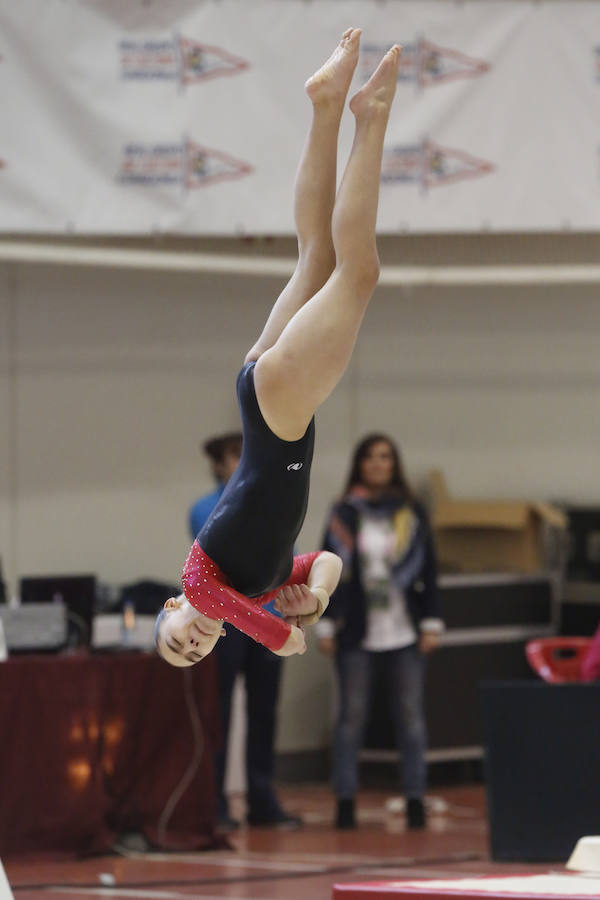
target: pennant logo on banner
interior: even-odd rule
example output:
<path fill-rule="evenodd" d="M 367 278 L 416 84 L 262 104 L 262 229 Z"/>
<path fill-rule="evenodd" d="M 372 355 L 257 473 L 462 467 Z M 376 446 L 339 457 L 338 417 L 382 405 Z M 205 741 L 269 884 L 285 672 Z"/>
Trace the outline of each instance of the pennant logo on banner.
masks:
<path fill-rule="evenodd" d="M 398 78 L 399 82 L 413 83 L 422 88 L 453 80 L 476 77 L 489 70 L 490 63 L 470 57 L 459 51 L 439 46 L 421 37 L 416 41 L 403 44 Z M 366 82 L 374 71 L 388 45 L 367 45 L 361 49 L 361 69 L 363 80 Z"/>
<path fill-rule="evenodd" d="M 384 183 L 399 182 L 416 184 L 424 190 L 491 173 L 495 168 L 493 164 L 463 151 L 442 147 L 427 139 L 419 144 L 391 147 L 384 150 L 381 179 Z"/>
<path fill-rule="evenodd" d="M 250 63 L 217 47 L 203 45 L 180 37 L 179 41 L 181 58 L 183 63 L 182 82 L 188 83 L 225 75 L 232 75 L 248 68 Z"/>
<path fill-rule="evenodd" d="M 185 146 L 186 155 L 185 166 L 185 181 L 186 187 L 191 188 L 203 187 L 216 182 L 238 178 L 242 177 L 252 172 L 252 166 L 220 151 L 208 149 L 198 144 L 188 141 Z"/>
<path fill-rule="evenodd" d="M 170 185 L 178 185 L 188 188 L 206 187 L 217 182 L 239 178 L 252 172 L 252 166 L 218 150 L 212 150 L 190 141 L 185 141 L 180 143 L 152 145 L 128 144 L 124 149 L 118 180 L 123 184 L 134 184 L 147 186 Z"/>
<path fill-rule="evenodd" d="M 128 39 L 119 42 L 121 77 L 126 80 L 172 80 L 184 85 L 221 76 L 233 75 L 249 67 L 248 62 L 218 47 L 205 45 L 179 36 L 171 38 L 135 41 Z"/>

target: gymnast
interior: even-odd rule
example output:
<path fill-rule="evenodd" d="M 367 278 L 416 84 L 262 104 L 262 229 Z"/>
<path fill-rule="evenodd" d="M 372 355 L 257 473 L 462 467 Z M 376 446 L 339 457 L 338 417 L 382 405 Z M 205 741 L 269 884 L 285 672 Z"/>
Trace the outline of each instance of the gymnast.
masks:
<path fill-rule="evenodd" d="M 283 657 L 306 652 L 304 625 L 314 623 L 324 611 L 341 574 L 341 559 L 328 551 L 293 557 L 293 546 L 305 518 L 314 441 L 314 414 L 342 377 L 351 356 L 358 331 L 380 274 L 376 243 L 376 221 L 384 137 L 397 82 L 400 49 L 396 44 L 386 53 L 367 84 L 351 99 L 350 108 L 355 118 L 355 138 L 336 197 L 336 167 L 339 124 L 359 53 L 360 29 L 350 27 L 327 62 L 306 82 L 306 91 L 313 105 L 312 121 L 295 180 L 294 205 L 299 257 L 295 272 L 274 305 L 260 337 L 248 353 L 236 382 L 243 429 L 243 454 L 218 503 L 191 548 L 182 575 L 184 594 L 168 600 L 156 619 L 155 636 L 158 653 L 169 663 L 180 667 L 194 664 L 211 652 L 228 622 Z M 273 598 L 281 618 L 262 608 Z"/>

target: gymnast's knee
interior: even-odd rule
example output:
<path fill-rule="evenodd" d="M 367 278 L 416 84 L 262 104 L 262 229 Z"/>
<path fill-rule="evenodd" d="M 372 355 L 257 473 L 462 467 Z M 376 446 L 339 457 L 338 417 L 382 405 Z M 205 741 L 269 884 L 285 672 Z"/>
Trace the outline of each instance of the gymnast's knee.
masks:
<path fill-rule="evenodd" d="M 374 291 L 379 279 L 380 269 L 379 259 L 376 251 L 366 248 L 360 252 L 349 256 L 342 261 L 338 268 L 343 272 L 345 278 L 350 280 L 355 291 L 362 295 L 364 294 L 370 296 Z"/>
<path fill-rule="evenodd" d="M 260 340 L 249 350 L 244 360 L 244 366 L 250 362 L 255 362 L 259 359 L 262 354 L 263 350 L 260 345 Z"/>

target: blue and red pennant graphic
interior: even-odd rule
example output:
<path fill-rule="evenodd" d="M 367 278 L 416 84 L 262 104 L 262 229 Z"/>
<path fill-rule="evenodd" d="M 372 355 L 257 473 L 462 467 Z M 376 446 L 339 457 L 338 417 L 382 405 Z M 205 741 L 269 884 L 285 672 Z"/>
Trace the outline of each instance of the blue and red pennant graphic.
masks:
<path fill-rule="evenodd" d="M 429 140 L 425 140 L 417 144 L 392 147 L 384 149 L 382 172 L 382 180 L 385 184 L 394 182 L 416 184 L 423 190 L 489 174 L 495 168 L 493 164 L 461 150 L 444 147 Z"/>
<path fill-rule="evenodd" d="M 150 186 L 167 185 L 180 185 L 187 189 L 206 187 L 215 183 L 244 177 L 253 171 L 250 165 L 226 153 L 187 140 L 179 143 L 149 145 L 130 142 L 123 150 L 121 165 L 118 177 L 119 182 L 124 184 Z"/>
<path fill-rule="evenodd" d="M 140 40 L 123 39 L 119 43 L 121 77 L 125 80 L 169 80 L 185 85 L 218 77 L 235 75 L 249 67 L 249 62 L 219 47 L 204 44 L 179 36 L 169 38 Z"/>
<path fill-rule="evenodd" d="M 491 64 L 469 56 L 457 50 L 439 46 L 423 37 L 415 41 L 401 44 L 403 48 L 401 56 L 398 81 L 416 84 L 421 89 L 454 80 L 480 76 L 489 70 Z M 362 46 L 360 58 L 361 77 L 366 82 L 377 66 L 383 54 L 387 49 L 387 45 L 378 44 Z"/>

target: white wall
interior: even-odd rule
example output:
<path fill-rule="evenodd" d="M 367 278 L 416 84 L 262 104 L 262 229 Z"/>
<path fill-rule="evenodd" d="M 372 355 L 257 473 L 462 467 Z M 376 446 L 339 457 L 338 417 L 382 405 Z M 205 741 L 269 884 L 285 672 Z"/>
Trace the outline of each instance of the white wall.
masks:
<path fill-rule="evenodd" d="M 598 399 L 600 384 L 600 299 L 598 287 L 563 288 L 546 286 L 519 290 L 503 288 L 461 288 L 385 293 L 373 307 L 358 349 L 357 399 L 359 432 L 386 422 L 403 445 L 408 468 L 418 476 L 437 463 L 446 470 L 451 490 L 459 494 L 561 498 L 583 501 L 600 496 L 600 421 Z"/>
<path fill-rule="evenodd" d="M 15 474 L 12 448 L 14 436 L 14 412 L 11 400 L 13 393 L 13 378 L 11 370 L 12 357 L 11 338 L 11 316 L 14 306 L 9 283 L 9 268 L 5 265 L 0 267 L 0 485 L 0 561 L 5 571 L 7 564 L 12 565 L 14 558 L 13 534 L 14 530 L 13 523 L 14 508 L 13 497 Z"/>
<path fill-rule="evenodd" d="M 5 263 L 0 269 L 0 555 L 10 587 L 24 574 L 94 571 L 103 581 L 119 584 L 140 578 L 177 579 L 188 548 L 186 512 L 191 501 L 212 486 L 197 443 L 212 433 L 238 426 L 233 384 L 245 352 L 258 333 L 281 284 L 278 280 Z M 378 289 L 345 379 L 318 415 L 316 452 L 308 517 L 299 543 L 302 551 L 318 546 L 327 506 L 342 486 L 353 441 L 369 429 L 384 429 L 400 440 L 409 474 L 419 482 L 433 465 L 445 469 L 451 490 L 461 495 L 563 498 L 584 502 L 600 500 L 600 414 L 600 298 L 597 285 L 572 288 Z M 309 749 L 327 742 L 331 696 L 329 665 L 311 645 L 310 656 L 287 661 L 281 717 L 279 750 Z"/>

